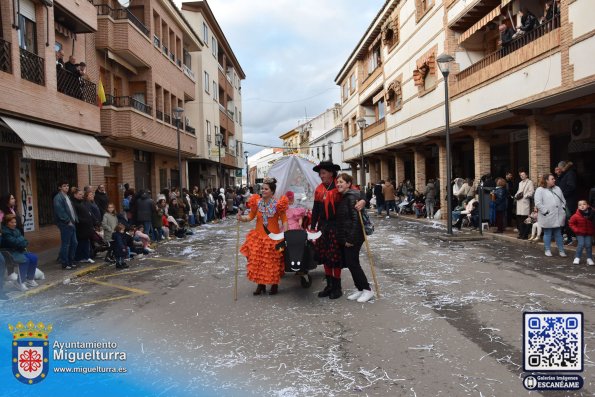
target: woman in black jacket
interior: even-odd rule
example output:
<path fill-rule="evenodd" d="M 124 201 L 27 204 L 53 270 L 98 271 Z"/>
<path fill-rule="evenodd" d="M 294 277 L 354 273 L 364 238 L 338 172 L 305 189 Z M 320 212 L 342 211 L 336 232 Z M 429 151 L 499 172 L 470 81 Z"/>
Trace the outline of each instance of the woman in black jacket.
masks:
<path fill-rule="evenodd" d="M 336 182 L 337 189 L 342 196 L 337 206 L 336 218 L 337 220 L 337 239 L 340 247 L 341 253 L 342 266 L 350 269 L 357 291 L 348 296 L 348 300 L 356 300 L 361 303 L 366 302 L 371 299 L 374 295 L 371 289 L 366 276 L 359 262 L 359 254 L 361 247 L 364 242 L 364 236 L 358 211 L 354 208 L 360 197 L 360 192 L 352 189 L 352 177 L 344 173 L 338 176 Z"/>
<path fill-rule="evenodd" d="M 74 189 L 72 203 L 78 219 L 78 223 L 76 225 L 76 235 L 78 242 L 75 257 L 75 261 L 87 263 L 95 263 L 90 257 L 91 254 L 90 249 L 90 242 L 91 238 L 94 233 L 94 218 L 84 202 L 84 196 L 83 191 L 78 189 Z"/>

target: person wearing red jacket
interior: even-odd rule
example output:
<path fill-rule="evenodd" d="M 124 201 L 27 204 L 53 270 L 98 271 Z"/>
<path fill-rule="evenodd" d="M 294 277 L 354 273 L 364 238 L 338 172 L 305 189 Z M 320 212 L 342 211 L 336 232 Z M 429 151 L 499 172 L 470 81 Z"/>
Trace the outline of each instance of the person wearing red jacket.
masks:
<path fill-rule="evenodd" d="M 580 259 L 582 255 L 583 248 L 585 248 L 587 259 L 587 265 L 594 266 L 595 264 L 592 257 L 592 237 L 595 232 L 595 228 L 593 223 L 595 218 L 595 212 L 589 205 L 585 199 L 578 202 L 578 208 L 575 214 L 570 217 L 569 224 L 570 227 L 577 237 L 578 244 L 575 257 L 573 264 L 577 265 L 580 263 Z"/>

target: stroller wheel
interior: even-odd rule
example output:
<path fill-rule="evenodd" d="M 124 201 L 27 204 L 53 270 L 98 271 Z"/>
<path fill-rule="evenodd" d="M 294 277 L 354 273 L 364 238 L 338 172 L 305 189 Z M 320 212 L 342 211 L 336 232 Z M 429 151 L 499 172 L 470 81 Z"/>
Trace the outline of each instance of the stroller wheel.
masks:
<path fill-rule="evenodd" d="M 307 274 L 300 277 L 301 286 L 304 288 L 309 288 L 312 284 L 312 280 L 310 276 L 310 275 Z"/>

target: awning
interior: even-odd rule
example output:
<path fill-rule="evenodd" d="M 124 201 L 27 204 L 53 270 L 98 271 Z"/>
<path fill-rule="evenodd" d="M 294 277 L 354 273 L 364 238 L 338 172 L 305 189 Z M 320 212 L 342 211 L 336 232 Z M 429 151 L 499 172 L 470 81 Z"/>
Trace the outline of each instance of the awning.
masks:
<path fill-rule="evenodd" d="M 4 116 L 2 116 L 2 120 L 23 140 L 23 157 L 32 159 L 102 166 L 109 166 L 109 161 L 110 155 L 93 136 L 68 131 L 57 128 L 26 121 Z"/>
<path fill-rule="evenodd" d="M 458 43 L 459 45 L 466 40 L 472 35 L 492 21 L 496 18 L 501 15 L 501 5 L 496 6 L 490 13 L 486 15 L 481 19 L 473 25 L 458 38 Z"/>

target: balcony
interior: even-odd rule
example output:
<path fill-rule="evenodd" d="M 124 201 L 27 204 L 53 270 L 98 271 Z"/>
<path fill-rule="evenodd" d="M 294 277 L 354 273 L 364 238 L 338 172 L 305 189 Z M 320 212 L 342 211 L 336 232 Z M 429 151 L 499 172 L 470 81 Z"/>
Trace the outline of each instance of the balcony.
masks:
<path fill-rule="evenodd" d="M 384 131 L 385 129 L 385 118 L 383 118 L 379 120 L 368 126 L 364 129 L 364 139 L 367 139 L 372 137 Z"/>
<path fill-rule="evenodd" d="M 21 78 L 32 82 L 41 85 L 45 85 L 44 59 L 35 54 L 21 48 L 20 50 Z"/>
<path fill-rule="evenodd" d="M 156 110 L 156 118 L 161 121 L 165 120 L 164 119 L 164 115 L 162 111 L 160 110 Z"/>
<path fill-rule="evenodd" d="M 161 48 L 161 44 L 160 40 L 158 36 L 154 35 L 153 40 L 153 44 L 157 49 Z"/>
<path fill-rule="evenodd" d="M 165 113 L 164 116 L 164 122 L 171 125 L 172 124 L 171 121 L 171 116 L 169 114 Z"/>
<path fill-rule="evenodd" d="M 96 84 L 83 78 L 76 76 L 70 72 L 62 68 L 57 68 L 57 90 L 64 94 L 91 104 L 97 105 L 97 93 Z"/>
<path fill-rule="evenodd" d="M 97 31 L 97 13 L 92 1 L 66 0 L 54 0 L 54 19 L 74 33 L 92 33 Z"/>
<path fill-rule="evenodd" d="M 183 73 L 193 81 L 196 82 L 196 80 L 195 73 L 186 65 L 184 64 L 182 65 Z"/>
<path fill-rule="evenodd" d="M 97 9 L 97 16 L 109 16 L 115 20 L 128 20 L 135 26 L 149 39 L 149 28 L 134 15 L 129 9 L 125 8 L 112 8 L 108 5 L 102 4 L 98 4 L 100 5 L 95 5 Z"/>
<path fill-rule="evenodd" d="M 453 95 L 463 91 L 497 76 L 501 76 L 504 73 L 538 56 L 547 52 L 560 45 L 560 16 L 556 16 L 554 19 L 515 39 L 506 46 L 484 57 L 484 58 L 463 70 L 456 75 L 457 81 Z"/>
<path fill-rule="evenodd" d="M 11 47 L 11 43 L 8 42 L 0 38 L 0 71 L 11 73 L 12 71 Z"/>
<path fill-rule="evenodd" d="M 195 128 L 190 126 L 187 123 L 185 126 L 185 131 L 193 135 L 197 134 L 196 133 L 196 129 Z"/>
<path fill-rule="evenodd" d="M 115 97 L 110 95 L 106 95 L 106 101 L 103 105 L 109 106 L 113 106 L 119 108 L 132 108 L 137 110 L 150 116 L 152 115 L 152 110 L 151 106 L 145 104 L 129 96 L 121 96 Z"/>

